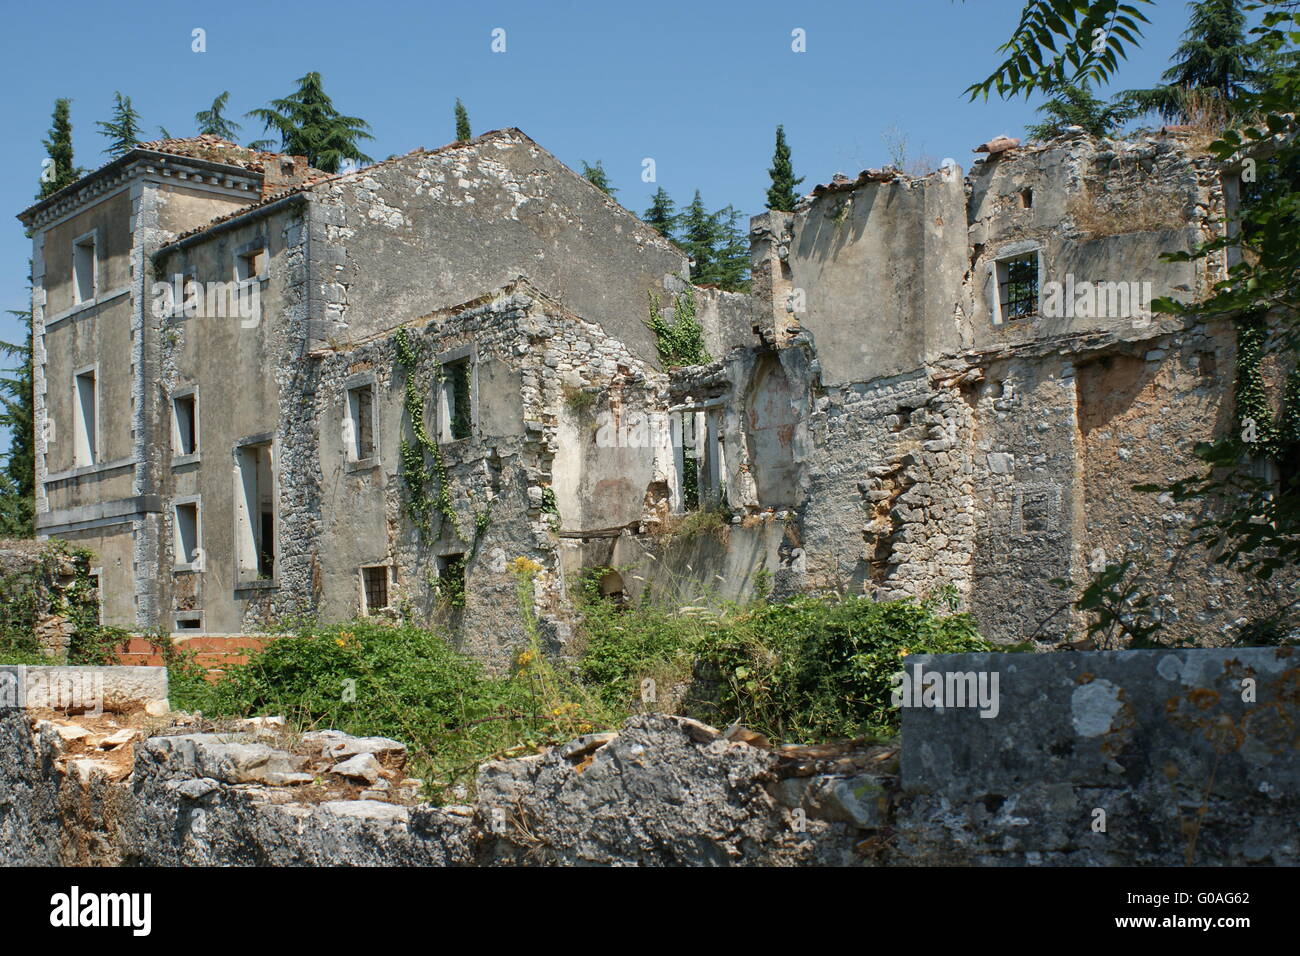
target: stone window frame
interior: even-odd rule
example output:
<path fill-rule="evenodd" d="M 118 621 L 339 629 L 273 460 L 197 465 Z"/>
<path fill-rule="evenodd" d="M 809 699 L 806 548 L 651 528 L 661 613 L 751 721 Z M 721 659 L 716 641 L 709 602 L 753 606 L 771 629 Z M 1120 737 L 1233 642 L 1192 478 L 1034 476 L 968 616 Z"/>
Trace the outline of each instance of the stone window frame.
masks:
<path fill-rule="evenodd" d="M 265 235 L 261 235 L 236 247 L 233 253 L 233 275 L 236 282 L 265 282 L 269 277 L 269 244 Z M 258 253 L 262 254 L 260 269 L 255 275 L 245 276 L 240 275 L 240 266 L 248 257 Z"/>
<path fill-rule="evenodd" d="M 437 442 L 443 445 L 475 440 L 479 434 L 479 361 L 477 343 L 470 344 L 447 350 L 437 355 L 437 361 L 440 371 L 449 365 L 468 361 L 470 377 L 469 387 L 470 395 L 470 434 L 461 438 L 452 438 L 450 409 L 446 391 L 451 385 L 444 375 L 435 392 L 435 418 Z"/>
<path fill-rule="evenodd" d="M 358 605 L 361 617 L 370 617 L 374 611 L 387 610 L 393 608 L 393 593 L 396 580 L 395 569 L 391 561 L 360 565 L 357 570 Z M 378 608 L 371 608 L 367 595 L 366 571 L 383 569 L 385 573 L 385 579 L 384 584 L 387 603 Z"/>
<path fill-rule="evenodd" d="M 366 470 L 379 466 L 382 462 L 382 452 L 379 423 L 379 396 L 376 376 L 373 370 L 354 374 L 344 379 L 342 391 L 341 432 L 344 438 L 344 453 L 349 472 Z M 369 457 L 362 459 L 355 456 L 355 432 L 348 432 L 345 424 L 352 421 L 352 393 L 367 388 L 371 391 L 371 453 Z M 355 429 L 355 422 L 351 427 Z"/>
<path fill-rule="evenodd" d="M 722 419 L 728 400 L 726 395 L 696 402 L 689 402 L 668 408 L 671 428 L 673 416 L 696 414 L 696 429 L 702 419 L 704 424 L 706 448 L 718 444 L 722 454 L 704 454 L 693 456 L 702 463 L 708 462 L 708 496 L 704 494 L 705 484 L 700 481 L 701 475 L 697 471 L 697 496 L 700 501 L 694 510 L 698 511 L 721 504 L 725 504 L 726 462 L 725 428 Z M 685 487 L 684 483 L 686 451 L 684 434 L 679 433 L 680 441 L 672 440 L 674 479 L 670 486 L 670 509 L 672 514 L 681 515 L 690 513 L 685 506 Z"/>
<path fill-rule="evenodd" d="M 206 632 L 203 610 L 188 610 L 186 611 L 174 611 L 172 617 L 172 629 L 173 633 L 193 634 Z M 197 623 L 197 627 L 182 627 L 181 624 L 191 622 Z"/>
<path fill-rule="evenodd" d="M 72 283 L 72 303 L 74 307 L 88 307 L 94 305 L 98 299 L 100 282 L 99 258 L 100 240 L 98 226 L 72 239 L 71 275 Z M 91 249 L 90 297 L 81 297 L 77 265 L 77 250 L 88 244 Z"/>
<path fill-rule="evenodd" d="M 203 546 L 203 511 L 201 494 L 174 498 L 171 503 L 173 562 L 173 573 L 203 572 L 204 568 L 205 552 Z M 178 548 L 180 541 L 180 508 L 192 506 L 195 510 L 195 556 L 193 561 L 182 561 Z"/>
<path fill-rule="evenodd" d="M 267 432 L 247 436 L 234 442 L 232 448 L 234 491 L 234 506 L 231 510 L 231 516 L 234 545 L 232 552 L 235 591 L 277 588 L 280 563 L 281 512 L 279 507 L 280 501 L 280 444 L 274 433 Z M 273 535 L 272 548 L 272 574 L 268 577 L 258 577 L 258 570 L 250 573 L 243 563 L 240 551 L 241 536 L 239 499 L 244 493 L 241 484 L 243 469 L 241 455 L 249 446 L 269 446 L 271 461 L 271 491 Z M 259 532 L 254 527 L 254 542 L 255 546 Z M 261 564 L 255 551 L 254 560 Z"/>
<path fill-rule="evenodd" d="M 1049 516 L 1053 525 L 1059 530 L 1063 507 L 1064 490 L 1059 482 L 1024 482 L 1015 484 L 1012 493 L 1011 522 L 1010 532 L 1012 537 L 1023 539 L 1034 537 L 1038 532 L 1025 531 L 1024 508 L 1025 499 L 1028 494 L 1042 492 L 1046 493 L 1048 497 Z"/>
<path fill-rule="evenodd" d="M 73 445 L 73 469 L 93 467 L 101 461 L 102 443 L 102 417 L 101 413 L 102 397 L 101 381 L 98 362 L 73 368 L 72 381 Z M 93 402 L 93 434 L 86 434 L 84 407 L 81 393 L 80 380 L 89 374 L 93 382 L 92 398 Z M 82 436 L 86 439 L 88 460 L 82 460 L 80 445 Z"/>
<path fill-rule="evenodd" d="M 1044 255 L 1041 244 L 1033 240 L 1025 240 L 1007 244 L 988 262 L 985 284 L 985 297 L 992 326 L 1001 326 L 1010 322 L 1033 321 L 1042 316 L 1042 298 L 1045 275 Z M 1003 281 L 1003 271 L 1011 261 L 1026 258 L 1031 254 L 1036 257 L 1037 269 L 1036 292 L 1037 301 L 1033 312 L 1008 318 L 1003 318 L 1001 296 Z"/>
<path fill-rule="evenodd" d="M 171 467 L 175 468 L 199 462 L 202 454 L 201 411 L 199 390 L 198 386 L 185 386 L 172 391 L 170 398 L 171 421 L 172 455 Z M 182 446 L 179 419 L 177 413 L 176 401 L 191 398 L 193 403 L 193 417 L 194 451 L 177 455 L 176 450 Z"/>

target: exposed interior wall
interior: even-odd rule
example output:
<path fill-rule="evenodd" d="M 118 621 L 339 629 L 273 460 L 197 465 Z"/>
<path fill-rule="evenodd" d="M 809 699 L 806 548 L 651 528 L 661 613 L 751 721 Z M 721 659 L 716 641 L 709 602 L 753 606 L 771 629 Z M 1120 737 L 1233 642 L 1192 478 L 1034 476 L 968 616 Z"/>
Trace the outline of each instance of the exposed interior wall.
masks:
<path fill-rule="evenodd" d="M 966 221 L 963 187 L 959 177 L 935 175 L 926 179 L 870 183 L 851 190 L 828 191 L 796 210 L 792 221 L 793 237 L 787 260 L 790 291 L 800 298 L 793 315 L 816 345 L 825 385 L 869 381 L 910 371 L 958 346 L 954 317 L 962 298 L 962 279 L 969 266 L 964 254 Z"/>

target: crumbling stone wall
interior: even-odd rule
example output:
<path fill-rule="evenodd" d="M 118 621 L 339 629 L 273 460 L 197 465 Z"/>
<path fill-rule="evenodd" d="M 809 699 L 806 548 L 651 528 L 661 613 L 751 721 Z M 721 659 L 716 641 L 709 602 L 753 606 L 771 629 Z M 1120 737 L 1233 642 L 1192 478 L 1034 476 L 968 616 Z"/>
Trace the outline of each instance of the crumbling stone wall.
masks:
<path fill-rule="evenodd" d="M 158 682 L 137 682 L 134 699 L 110 673 L 104 714 L 69 713 L 28 706 L 13 694 L 13 669 L 0 669 L 0 860 L 7 865 L 1229 865 L 1300 863 L 1300 765 L 1296 718 L 1300 711 L 1300 674 L 1291 648 L 910 656 L 902 664 L 909 671 L 997 680 L 991 709 L 920 701 L 903 709 L 901 745 L 772 745 L 740 726 L 724 732 L 681 717 L 643 713 L 615 732 L 590 734 L 533 756 L 482 765 L 472 804 L 438 807 L 419 803 L 405 772 L 405 749 L 396 741 L 323 731 L 289 735 L 277 719 L 258 718 L 219 728 L 157 705 Z"/>
<path fill-rule="evenodd" d="M 12 646 L 30 642 L 43 654 L 50 657 L 67 656 L 79 623 L 94 623 L 98 618 L 99 595 L 90 577 L 88 556 L 55 542 L 15 539 L 0 541 L 0 636 Z"/>
<path fill-rule="evenodd" d="M 465 554 L 468 587 L 454 621 L 463 649 L 499 665 L 525 640 L 511 562 L 524 557 L 543 567 L 535 580 L 536 609 L 546 621 L 559 651 L 567 634 L 565 584 L 558 554 L 560 535 L 595 525 L 626 524 L 639 517 L 646 490 L 656 480 L 654 448 L 611 449 L 607 460 L 598 455 L 590 413 L 574 411 L 574 395 L 591 395 L 600 411 L 621 403 L 636 406 L 663 387 L 664 376 L 606 333 L 522 281 L 476 303 L 434 314 L 404 327 L 424 358 L 418 373 L 429 392 L 424 413 L 430 433 L 436 431 L 435 358 L 453 349 L 471 347 L 477 364 L 477 420 L 470 438 L 440 444 L 456 527 L 435 512 L 430 537 L 424 539 L 407 514 L 412 492 L 400 475 L 399 442 L 412 439 L 404 404 L 405 377 L 392 332 L 312 354 L 311 400 L 285 444 L 295 447 L 295 457 L 285 463 L 282 503 L 285 525 L 306 533 L 282 540 L 283 560 L 311 564 L 312 584 L 281 594 L 281 605 L 308 604 L 332 619 L 358 614 L 358 568 L 386 563 L 395 569 L 397 590 L 390 603 L 427 617 L 438 608 L 436 560 L 440 555 Z M 359 469 L 347 460 L 340 427 L 348 389 L 358 381 L 373 381 L 378 449 L 375 461 Z M 437 479 L 422 494 L 437 495 Z"/>

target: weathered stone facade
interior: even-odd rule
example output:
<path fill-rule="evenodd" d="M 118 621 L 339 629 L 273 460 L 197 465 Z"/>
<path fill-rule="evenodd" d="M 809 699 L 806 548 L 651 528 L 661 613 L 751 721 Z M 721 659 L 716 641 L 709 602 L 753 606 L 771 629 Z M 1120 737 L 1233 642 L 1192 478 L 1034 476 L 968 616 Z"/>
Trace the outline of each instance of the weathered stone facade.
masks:
<path fill-rule="evenodd" d="M 1080 630 L 1057 579 L 1085 580 L 1096 564 L 1135 558 L 1156 590 L 1170 636 L 1222 642 L 1284 601 L 1291 578 L 1267 587 L 1224 572 L 1185 542 L 1199 514 L 1131 486 L 1185 475 L 1192 445 L 1230 428 L 1236 345 L 1231 325 L 1151 314 L 1149 297 L 1199 298 L 1225 273 L 1227 255 L 1180 263 L 1160 260 L 1221 233 L 1237 202 L 1233 177 L 1173 133 L 1122 143 L 1075 135 L 983 159 L 964 179 L 954 166 L 919 179 L 879 170 L 820 186 L 791 213 L 769 212 L 752 222 L 753 295 L 690 287 L 683 254 L 515 129 L 329 178 L 290 159 L 200 140 L 147 145 L 24 213 L 36 232 L 40 524 L 44 533 L 79 539 L 103 555 L 107 623 L 213 633 L 251 631 L 290 611 L 341 619 L 386 608 L 444 618 L 467 650 L 497 662 L 523 639 L 509 562 L 523 557 L 542 565 L 536 604 L 557 652 L 568 636 L 567 577 L 588 567 L 618 567 L 607 590 L 695 599 L 746 597 L 766 579 L 778 593 L 832 589 L 892 598 L 947 592 L 997 642 L 1055 644 Z M 196 317 L 150 310 L 144 275 L 223 281 L 237 277 L 261 293 L 257 317 Z M 75 431 L 79 369 L 110 354 L 133 354 L 130 369 L 100 369 L 104 460 L 73 468 L 64 444 Z M 674 299 L 692 304 L 712 363 L 665 370 L 647 321 L 652 293 L 670 316 Z M 400 460 L 415 440 L 396 335 L 404 329 L 421 356 L 414 384 L 446 475 L 413 489 Z M 107 234 L 104 269 L 116 291 L 101 302 L 69 306 L 67 248 L 92 220 Z M 177 401 L 201 421 L 201 449 L 178 449 Z M 674 532 L 694 509 L 719 513 L 718 533 L 685 537 Z M 417 528 L 410 505 L 445 493 L 428 529 Z"/>

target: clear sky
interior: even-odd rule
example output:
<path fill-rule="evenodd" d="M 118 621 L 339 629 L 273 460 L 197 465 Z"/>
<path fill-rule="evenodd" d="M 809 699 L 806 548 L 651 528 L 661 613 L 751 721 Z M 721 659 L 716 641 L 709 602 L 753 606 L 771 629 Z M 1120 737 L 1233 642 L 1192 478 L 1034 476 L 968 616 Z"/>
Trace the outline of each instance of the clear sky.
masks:
<path fill-rule="evenodd" d="M 26 273 L 31 244 L 12 215 L 32 204 L 55 97 L 71 97 L 76 161 L 87 168 L 103 164 L 106 141 L 93 124 L 109 117 L 115 89 L 131 97 L 152 139 L 163 125 L 175 136 L 194 134 L 194 114 L 225 89 L 231 91 L 229 114 L 243 121 L 242 142 L 262 137 L 264 131 L 241 114 L 291 92 L 302 74 L 318 70 L 338 109 L 371 122 L 375 138 L 365 149 L 375 159 L 454 139 L 453 105 L 457 95 L 466 103 L 475 132 L 516 125 L 571 166 L 602 160 L 622 203 L 640 214 L 660 184 L 682 205 L 698 187 L 710 209 L 732 204 L 748 215 L 762 212 L 776 124 L 784 124 L 803 191 L 841 171 L 851 176 L 890 157 L 881 135 L 892 128 L 906 136 L 910 153 L 970 166 L 972 147 L 1000 133 L 1019 137 L 1039 101 L 967 103 L 961 90 L 992 72 L 996 47 L 1010 35 L 1022 4 L 1017 0 L 873 0 L 779 3 L 767 0 L 446 2 L 431 0 L 350 2 L 65 0 L 57 5 L 3 0 L 0 65 L 8 146 L 0 158 L 0 190 L 8 224 L 0 227 L 0 310 L 27 308 Z M 1165 67 L 1186 21 L 1182 2 L 1162 0 L 1152 9 L 1145 47 L 1124 66 L 1112 90 L 1152 84 Z M 642 160 L 655 159 L 657 183 L 641 182 Z M 17 326 L 7 314 L 0 316 L 0 338 L 17 337 Z M 491 52 L 492 30 L 505 30 L 506 53 Z M 206 31 L 206 52 L 192 52 L 192 30 Z M 806 52 L 791 51 L 794 29 L 806 32 Z"/>

